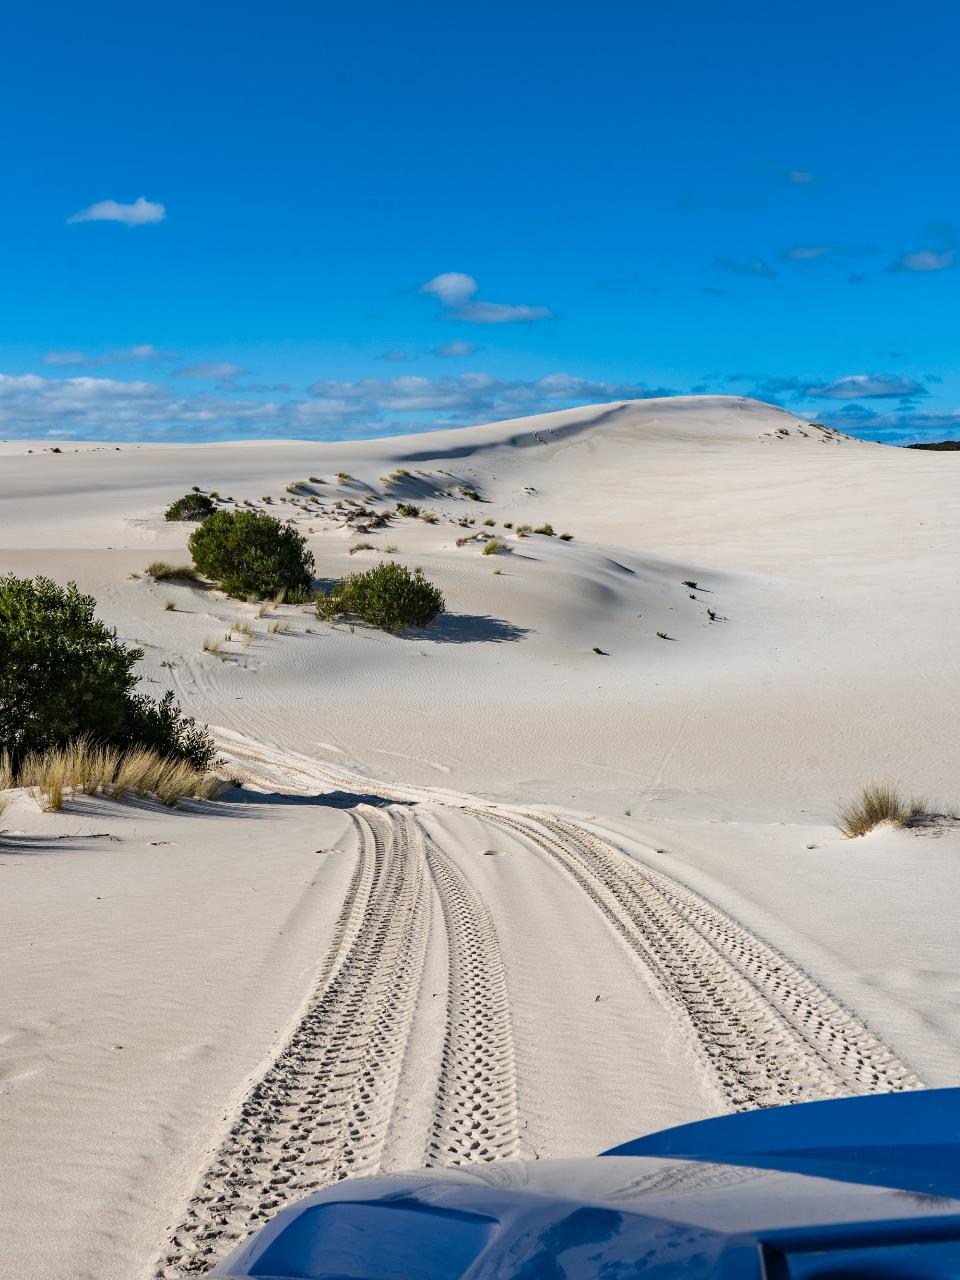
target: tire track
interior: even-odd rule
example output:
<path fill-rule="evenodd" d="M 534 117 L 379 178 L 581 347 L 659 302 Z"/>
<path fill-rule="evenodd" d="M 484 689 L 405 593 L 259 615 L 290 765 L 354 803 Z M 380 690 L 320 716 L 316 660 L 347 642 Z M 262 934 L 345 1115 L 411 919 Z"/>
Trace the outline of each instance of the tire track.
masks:
<path fill-rule="evenodd" d="M 452 860 L 429 835 L 426 839 L 426 858 L 440 897 L 448 940 L 450 973 L 446 1030 L 437 1099 L 426 1156 L 427 1165 L 452 1165 L 487 1161 L 516 1155 L 519 1141 L 516 1075 L 508 993 L 501 950 L 492 917 L 480 894 L 458 869 Z"/>
<path fill-rule="evenodd" d="M 731 1103 L 740 1109 L 854 1093 L 885 1092 L 922 1087 L 920 1080 L 861 1022 L 789 960 L 684 885 L 631 859 L 606 841 L 564 819 L 472 809 L 477 816 L 520 834 L 556 862 L 579 884 L 692 1025 L 703 1054 Z"/>
<path fill-rule="evenodd" d="M 427 944 L 429 897 L 423 853 L 378 812 L 354 810 L 351 814 L 360 838 L 360 859 L 336 930 L 335 941 L 318 992 L 278 1058 L 252 1090 L 192 1202 L 156 1275 L 163 1277 L 202 1274 L 241 1237 L 258 1226 L 282 1204 L 352 1174 L 375 1171 L 387 1132 Z"/>

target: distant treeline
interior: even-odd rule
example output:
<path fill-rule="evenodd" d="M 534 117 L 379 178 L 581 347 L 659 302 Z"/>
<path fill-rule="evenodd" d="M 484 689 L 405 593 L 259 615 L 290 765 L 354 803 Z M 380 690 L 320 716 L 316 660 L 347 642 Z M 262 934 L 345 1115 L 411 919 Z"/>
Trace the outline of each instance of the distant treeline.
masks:
<path fill-rule="evenodd" d="M 915 449 L 942 451 L 953 451 L 960 450 L 960 441 L 954 440 L 946 440 L 944 441 L 934 442 L 914 443 L 907 446 L 908 448 Z"/>

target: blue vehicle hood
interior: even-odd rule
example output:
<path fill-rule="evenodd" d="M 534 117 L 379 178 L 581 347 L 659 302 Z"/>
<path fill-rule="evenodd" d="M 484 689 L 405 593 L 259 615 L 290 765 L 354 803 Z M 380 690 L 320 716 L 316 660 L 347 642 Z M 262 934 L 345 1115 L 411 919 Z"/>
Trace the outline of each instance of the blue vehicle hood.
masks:
<path fill-rule="evenodd" d="M 766 1280 L 960 1277 L 960 1089 L 853 1098 L 745 1113 L 691 1124 L 640 1138 L 591 1159 L 495 1163 L 344 1181 L 283 1210 L 214 1271 L 217 1276 L 313 1280 L 627 1280 L 642 1276 Z"/>

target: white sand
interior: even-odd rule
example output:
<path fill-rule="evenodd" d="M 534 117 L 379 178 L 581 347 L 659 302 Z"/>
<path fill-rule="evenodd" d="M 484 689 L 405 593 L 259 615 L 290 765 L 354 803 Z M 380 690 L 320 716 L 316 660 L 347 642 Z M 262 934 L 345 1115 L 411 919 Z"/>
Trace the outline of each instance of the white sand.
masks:
<path fill-rule="evenodd" d="M 740 1105 L 957 1080 L 959 963 L 952 919 L 960 838 L 952 825 L 844 842 L 829 824 L 834 801 L 877 775 L 955 802 L 957 458 L 829 437 L 777 409 L 731 398 L 684 398 L 583 409 L 487 427 L 362 443 L 107 447 L 48 441 L 0 443 L 0 570 L 77 580 L 126 640 L 143 645 L 145 688 L 172 688 L 267 794 L 167 812 L 150 805 L 79 799 L 54 816 L 18 796 L 0 819 L 0 1135 L 4 1145 L 0 1229 L 18 1277 L 120 1277 L 201 1270 L 274 1203 L 344 1173 L 496 1155 L 584 1155 L 640 1132 Z M 189 526 L 164 523 L 161 510 L 194 483 L 298 521 L 326 579 L 375 563 L 391 544 L 445 589 L 448 615 L 409 639 L 325 624 L 288 605 L 259 620 L 253 607 L 189 585 L 135 578 L 153 558 L 185 563 Z M 399 467 L 414 472 L 392 494 L 438 512 L 437 525 L 396 517 L 386 529 L 356 535 L 331 506 Z M 360 1126 L 349 1106 L 319 1131 L 339 1052 L 377 1081 Z M 709 969 L 739 1057 L 716 1042 L 696 984 Z M 770 963 L 787 964 L 787 993 L 827 1029 L 815 1044 L 765 977 Z M 491 517 L 514 553 L 483 557 L 479 544 L 455 545 Z M 242 617 L 258 634 L 214 657 L 200 647 Z M 345 1051 L 334 1033 L 352 983 L 364 998 Z M 285 484 L 313 475 L 325 514 L 292 504 Z M 571 531 L 575 541 L 503 532 L 503 520 Z M 486 1118 L 480 1135 L 468 1128 L 479 1088 Z M 775 1041 L 783 1046 L 767 1074 L 754 1065 Z M 220 1214 L 215 1197 L 233 1190 L 234 1206 Z"/>

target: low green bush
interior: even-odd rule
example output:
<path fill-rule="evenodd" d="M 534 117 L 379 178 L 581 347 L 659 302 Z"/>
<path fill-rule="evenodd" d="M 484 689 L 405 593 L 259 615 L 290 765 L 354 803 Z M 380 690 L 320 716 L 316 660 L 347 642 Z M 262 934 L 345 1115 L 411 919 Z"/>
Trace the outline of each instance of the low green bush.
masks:
<path fill-rule="evenodd" d="M 244 510 L 231 512 L 221 510 L 208 517 L 190 537 L 189 547 L 197 570 L 218 583 L 227 594 L 239 598 L 273 596 L 284 590 L 289 601 L 298 602 L 308 598 L 311 586 L 314 558 L 307 549 L 304 537 L 292 526 L 264 513 Z"/>
<path fill-rule="evenodd" d="M 183 715 L 169 690 L 158 704 L 136 691 L 137 678 L 133 669 L 143 656 L 142 649 L 124 646 L 115 633 L 95 616 L 96 602 L 70 582 L 64 589 L 48 578 L 22 579 L 10 574 L 0 579 L 0 755 L 6 753 L 15 761 L 83 738 L 122 749 L 141 745 L 187 761 L 201 772 L 209 767 L 216 750 L 205 728 Z"/>
<path fill-rule="evenodd" d="M 374 568 L 353 574 L 337 583 L 328 594 L 319 598 L 316 605 L 318 618 L 328 620 L 349 614 L 385 631 L 398 632 L 410 626 L 425 626 L 444 610 L 445 602 L 441 590 L 426 579 L 418 567 L 413 572 L 397 562 L 382 562 Z"/>
<path fill-rule="evenodd" d="M 165 511 L 165 520 L 170 521 L 201 521 L 211 514 L 216 510 L 214 501 L 204 493 L 192 492 L 174 501 Z"/>

